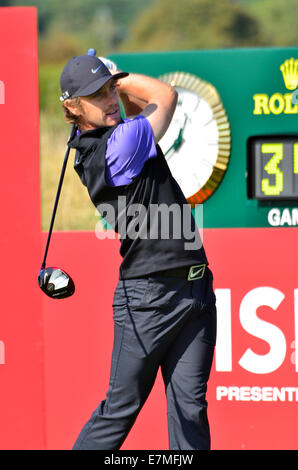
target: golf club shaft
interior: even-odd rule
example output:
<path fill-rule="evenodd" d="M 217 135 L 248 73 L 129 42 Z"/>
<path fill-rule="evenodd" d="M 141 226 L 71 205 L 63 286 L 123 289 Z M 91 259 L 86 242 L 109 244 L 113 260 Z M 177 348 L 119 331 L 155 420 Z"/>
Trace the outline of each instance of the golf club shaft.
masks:
<path fill-rule="evenodd" d="M 64 159 L 57 191 L 55 202 L 54 204 L 52 216 L 49 229 L 47 241 L 43 260 L 41 267 L 41 268 L 45 268 L 47 255 L 50 241 L 56 214 L 58 204 L 62 186 L 66 168 L 68 160 L 70 149 L 69 145 L 67 143 L 67 147 Z M 73 123 L 71 130 L 68 142 L 73 138 L 76 132 L 76 127 Z"/>

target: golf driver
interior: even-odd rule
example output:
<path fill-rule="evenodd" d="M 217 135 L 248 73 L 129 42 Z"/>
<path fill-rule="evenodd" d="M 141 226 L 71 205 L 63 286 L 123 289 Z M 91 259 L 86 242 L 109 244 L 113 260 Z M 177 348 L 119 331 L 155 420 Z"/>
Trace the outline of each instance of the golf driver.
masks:
<path fill-rule="evenodd" d="M 71 129 L 60 177 L 55 201 L 48 235 L 44 256 L 38 277 L 38 282 L 39 286 L 45 294 L 52 298 L 61 299 L 71 296 L 75 290 L 75 286 L 73 281 L 67 273 L 61 269 L 56 267 L 46 267 L 46 260 L 50 241 L 54 223 L 56 213 L 61 190 L 65 172 L 70 151 L 69 142 L 75 136 L 77 128 L 74 124 Z"/>

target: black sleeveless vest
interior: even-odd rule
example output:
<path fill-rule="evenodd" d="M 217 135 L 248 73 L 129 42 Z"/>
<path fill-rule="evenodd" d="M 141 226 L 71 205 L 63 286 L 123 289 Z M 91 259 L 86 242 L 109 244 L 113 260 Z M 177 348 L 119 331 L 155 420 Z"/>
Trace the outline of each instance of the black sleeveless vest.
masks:
<path fill-rule="evenodd" d="M 140 277 L 160 271 L 204 263 L 208 264 L 195 221 L 188 204 L 179 186 L 172 175 L 160 147 L 157 145 L 157 156 L 147 160 L 141 172 L 130 184 L 121 186 L 110 186 L 105 180 L 105 158 L 107 141 L 116 126 L 107 128 L 99 128 L 84 132 L 77 136 L 68 144 L 76 150 L 74 167 L 82 182 L 87 188 L 92 201 L 104 218 L 119 235 L 121 244 L 120 253 L 123 259 L 120 268 L 120 279 L 128 279 Z"/>

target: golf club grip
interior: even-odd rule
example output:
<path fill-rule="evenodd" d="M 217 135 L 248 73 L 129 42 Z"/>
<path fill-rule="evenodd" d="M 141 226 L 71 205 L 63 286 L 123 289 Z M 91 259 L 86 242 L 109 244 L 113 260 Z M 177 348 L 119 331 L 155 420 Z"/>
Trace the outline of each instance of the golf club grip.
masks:
<path fill-rule="evenodd" d="M 54 205 L 48 235 L 45 251 L 44 256 L 41 267 L 45 269 L 47 255 L 50 241 L 53 228 L 57 209 L 60 195 L 63 182 L 66 168 L 68 160 L 70 149 L 70 148 L 68 144 L 71 139 L 75 136 L 76 130 L 77 130 L 75 125 L 73 123 L 70 133 L 63 163 L 59 182 L 58 186 Z"/>

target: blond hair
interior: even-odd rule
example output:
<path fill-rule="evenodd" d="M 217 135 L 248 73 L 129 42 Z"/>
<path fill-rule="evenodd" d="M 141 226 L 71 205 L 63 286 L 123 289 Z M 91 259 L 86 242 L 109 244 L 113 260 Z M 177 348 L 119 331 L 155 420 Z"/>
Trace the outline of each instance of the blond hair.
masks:
<path fill-rule="evenodd" d="M 67 123 L 71 124 L 75 124 L 78 128 L 80 125 L 80 116 L 77 116 L 70 111 L 67 106 L 66 107 L 64 101 L 62 104 L 63 114 L 64 112 L 64 117 Z M 77 105 L 81 110 L 82 108 L 80 100 L 80 97 L 76 97 L 74 98 L 68 99 L 65 101 L 72 102 L 70 103 Z"/>

